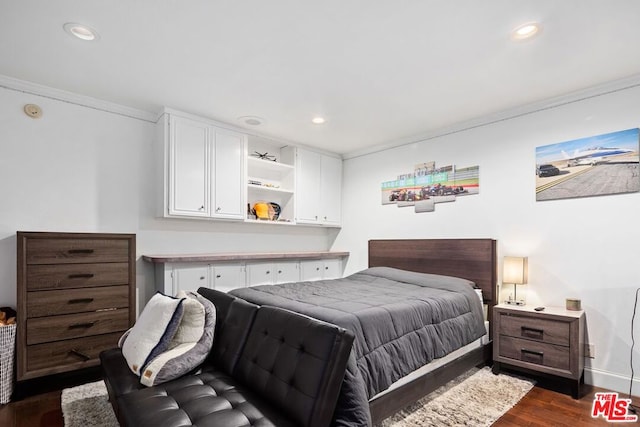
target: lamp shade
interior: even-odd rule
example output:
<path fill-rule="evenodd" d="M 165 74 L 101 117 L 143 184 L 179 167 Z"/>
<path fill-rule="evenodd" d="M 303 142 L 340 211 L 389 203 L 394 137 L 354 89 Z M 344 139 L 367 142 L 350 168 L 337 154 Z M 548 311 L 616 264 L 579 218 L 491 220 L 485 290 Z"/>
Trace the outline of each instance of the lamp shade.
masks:
<path fill-rule="evenodd" d="M 506 284 L 527 284 L 527 257 L 512 257 L 508 256 L 503 258 L 503 275 L 502 282 Z"/>

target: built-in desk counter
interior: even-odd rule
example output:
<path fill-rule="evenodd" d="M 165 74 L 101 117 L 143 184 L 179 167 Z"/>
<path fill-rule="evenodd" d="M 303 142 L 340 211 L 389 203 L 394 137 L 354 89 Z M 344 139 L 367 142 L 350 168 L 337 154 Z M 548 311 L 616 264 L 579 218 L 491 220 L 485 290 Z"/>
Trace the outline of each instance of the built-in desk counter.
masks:
<path fill-rule="evenodd" d="M 148 255 L 143 255 L 143 260 L 155 264 L 156 289 L 168 295 L 175 295 L 181 290 L 196 290 L 200 287 L 206 287 L 224 291 L 248 286 L 328 279 L 343 277 L 344 260 L 349 256 L 349 252 L 316 251 L 312 252 L 235 253 Z"/>

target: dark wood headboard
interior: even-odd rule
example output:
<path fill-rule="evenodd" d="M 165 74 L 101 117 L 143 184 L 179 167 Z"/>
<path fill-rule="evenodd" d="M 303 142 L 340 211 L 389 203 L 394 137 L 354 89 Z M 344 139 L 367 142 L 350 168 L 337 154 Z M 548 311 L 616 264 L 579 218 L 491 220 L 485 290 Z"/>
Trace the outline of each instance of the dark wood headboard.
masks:
<path fill-rule="evenodd" d="M 397 268 L 410 271 L 446 275 L 464 278 L 472 281 L 482 289 L 485 303 L 491 307 L 497 304 L 497 267 L 496 240 L 492 239 L 409 239 L 405 240 L 369 240 L 369 267 L 384 266 Z"/>

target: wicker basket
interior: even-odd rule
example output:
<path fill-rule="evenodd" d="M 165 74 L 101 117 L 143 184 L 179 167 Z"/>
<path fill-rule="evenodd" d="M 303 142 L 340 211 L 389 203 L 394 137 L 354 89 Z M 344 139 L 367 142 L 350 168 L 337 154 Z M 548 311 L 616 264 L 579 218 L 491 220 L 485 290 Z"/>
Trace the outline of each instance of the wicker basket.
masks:
<path fill-rule="evenodd" d="M 16 324 L 9 325 L 0 325 L 0 404 L 4 404 L 9 403 L 13 390 L 14 377 L 13 379 L 15 346 Z"/>

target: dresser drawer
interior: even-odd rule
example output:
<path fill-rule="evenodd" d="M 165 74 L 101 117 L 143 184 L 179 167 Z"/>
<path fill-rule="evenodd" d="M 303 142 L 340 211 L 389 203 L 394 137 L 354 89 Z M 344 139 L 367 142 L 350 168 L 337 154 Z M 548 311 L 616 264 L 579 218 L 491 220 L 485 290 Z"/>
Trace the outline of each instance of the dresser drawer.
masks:
<path fill-rule="evenodd" d="M 128 262 L 129 256 L 129 242 L 123 239 L 77 238 L 52 238 L 48 239 L 34 239 L 30 240 L 27 246 L 26 259 L 27 264 L 57 264 L 80 263 L 119 262 Z"/>
<path fill-rule="evenodd" d="M 129 311 L 125 309 L 112 310 L 96 312 L 64 315 L 27 319 L 27 344 L 29 345 L 109 333 L 120 331 L 125 331 L 129 326 Z"/>
<path fill-rule="evenodd" d="M 128 263 L 88 263 L 90 264 L 34 265 L 30 266 L 27 270 L 27 290 L 78 288 L 111 285 L 126 285 L 129 281 Z"/>
<path fill-rule="evenodd" d="M 567 322 L 538 318 L 513 315 L 509 315 L 501 313 L 500 328 L 498 332 L 501 335 L 545 342 L 545 343 L 569 346 L 570 338 L 570 324 Z"/>
<path fill-rule="evenodd" d="M 99 352 L 116 347 L 122 332 L 108 334 L 35 345 L 27 347 L 27 369 L 30 371 L 36 371 L 42 369 L 54 368 L 67 365 L 80 364 L 89 366 L 99 364 Z"/>
<path fill-rule="evenodd" d="M 499 346 L 499 356 L 520 361 L 527 362 L 552 368 L 566 370 L 570 370 L 570 360 L 568 347 L 533 341 L 524 339 L 501 336 Z"/>
<path fill-rule="evenodd" d="M 114 308 L 127 308 L 129 303 L 129 288 L 126 284 L 119 286 L 114 286 L 93 288 L 89 291 L 85 289 L 76 289 L 28 292 L 27 295 L 27 311 L 29 318 L 86 312 L 93 312 L 100 310 Z"/>

